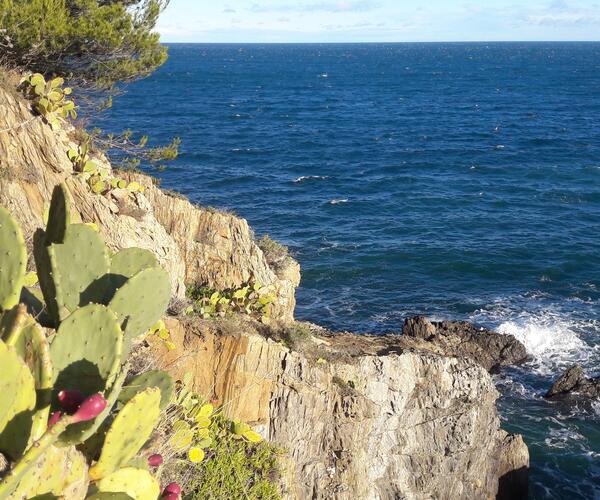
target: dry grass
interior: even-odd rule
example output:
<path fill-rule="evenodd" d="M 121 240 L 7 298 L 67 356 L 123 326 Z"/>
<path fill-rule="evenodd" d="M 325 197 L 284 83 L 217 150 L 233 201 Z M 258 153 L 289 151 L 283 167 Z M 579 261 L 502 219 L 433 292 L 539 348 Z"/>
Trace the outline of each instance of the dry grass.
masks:
<path fill-rule="evenodd" d="M 0 61 L 0 87 L 8 93 L 15 97 L 19 96 L 18 88 L 22 74 L 18 70 L 11 69 L 4 65 Z"/>

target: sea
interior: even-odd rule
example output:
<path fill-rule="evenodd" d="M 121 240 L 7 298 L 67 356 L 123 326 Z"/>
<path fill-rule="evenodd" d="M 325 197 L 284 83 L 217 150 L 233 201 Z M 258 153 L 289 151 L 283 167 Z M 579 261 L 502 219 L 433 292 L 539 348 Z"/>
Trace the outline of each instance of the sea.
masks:
<path fill-rule="evenodd" d="M 543 394 L 566 367 L 579 362 L 590 377 L 600 373 L 600 43 L 403 43 L 399 44 L 286 44 L 274 45 L 192 44 L 170 45 L 170 60 L 149 78 L 129 85 L 99 121 L 106 130 L 147 133 L 154 145 L 178 136 L 183 140 L 179 158 L 157 173 L 163 187 L 177 190 L 199 204 L 233 211 L 248 220 L 259 238 L 266 233 L 286 245 L 302 266 L 302 282 L 297 294 L 297 317 L 334 329 L 368 333 L 400 332 L 404 317 L 421 313 L 435 319 L 461 319 L 517 337 L 526 346 L 532 361 L 493 375 L 501 395 L 498 402 L 503 427 L 523 435 L 531 454 L 530 495 L 532 499 L 600 499 L 600 401 L 575 407 L 543 399 Z"/>

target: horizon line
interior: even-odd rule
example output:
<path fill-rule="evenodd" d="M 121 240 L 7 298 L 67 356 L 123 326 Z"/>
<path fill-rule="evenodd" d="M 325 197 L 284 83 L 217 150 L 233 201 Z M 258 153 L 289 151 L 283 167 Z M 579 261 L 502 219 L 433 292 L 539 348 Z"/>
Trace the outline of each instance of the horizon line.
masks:
<path fill-rule="evenodd" d="M 177 44 L 186 45 L 194 44 L 199 45 L 294 45 L 345 45 L 368 44 L 473 44 L 496 43 L 600 43 L 600 40 L 473 40 L 455 41 L 457 40 L 439 41 L 430 40 L 424 41 L 346 41 L 334 42 L 304 41 L 300 42 L 294 41 L 255 41 L 251 42 L 231 41 L 175 41 L 161 40 L 161 43 L 175 45 Z"/>

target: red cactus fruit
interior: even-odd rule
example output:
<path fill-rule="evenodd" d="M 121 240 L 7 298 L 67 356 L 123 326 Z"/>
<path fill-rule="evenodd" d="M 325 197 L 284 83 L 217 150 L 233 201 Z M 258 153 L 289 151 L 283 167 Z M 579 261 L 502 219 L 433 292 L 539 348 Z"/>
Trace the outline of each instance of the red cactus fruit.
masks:
<path fill-rule="evenodd" d="M 62 411 L 56 411 L 51 414 L 48 423 L 47 428 L 49 429 L 53 427 L 60 419 L 62 415 Z"/>
<path fill-rule="evenodd" d="M 176 482 L 172 482 L 165 487 L 163 494 L 163 496 L 166 494 L 171 494 L 180 495 L 182 490 L 181 489 L 180 485 Z"/>
<path fill-rule="evenodd" d="M 83 395 L 80 391 L 74 390 L 61 390 L 58 394 L 58 399 L 61 406 L 68 414 L 74 414 L 85 399 Z"/>
<path fill-rule="evenodd" d="M 148 457 L 148 465 L 152 467 L 158 467 L 163 464 L 163 459 L 162 455 L 158 454 L 154 454 Z"/>
<path fill-rule="evenodd" d="M 74 423 L 91 420 L 98 416 L 105 408 L 107 404 L 106 400 L 99 392 L 90 396 L 82 403 L 77 411 L 73 416 L 72 422 Z"/>

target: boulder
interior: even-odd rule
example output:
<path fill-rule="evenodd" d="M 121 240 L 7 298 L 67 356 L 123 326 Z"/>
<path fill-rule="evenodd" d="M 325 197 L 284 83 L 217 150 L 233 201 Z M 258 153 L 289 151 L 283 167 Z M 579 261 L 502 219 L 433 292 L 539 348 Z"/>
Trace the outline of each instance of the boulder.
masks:
<path fill-rule="evenodd" d="M 470 323 L 462 321 L 451 321 L 433 322 L 422 316 L 405 319 L 402 334 L 406 336 L 425 341 L 434 345 L 447 355 L 468 358 L 476 362 L 487 370 L 492 371 L 502 366 L 512 365 L 520 363 L 527 359 L 527 353 L 524 345 L 511 335 L 498 333 L 484 328 L 479 328 Z"/>
<path fill-rule="evenodd" d="M 562 396 L 573 396 L 581 398 L 600 398 L 600 377 L 590 378 L 586 377 L 581 366 L 576 364 L 568 368 L 555 382 L 545 396 L 547 398 L 556 398 Z"/>

